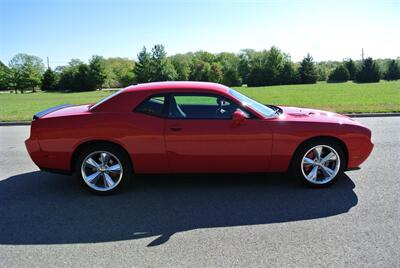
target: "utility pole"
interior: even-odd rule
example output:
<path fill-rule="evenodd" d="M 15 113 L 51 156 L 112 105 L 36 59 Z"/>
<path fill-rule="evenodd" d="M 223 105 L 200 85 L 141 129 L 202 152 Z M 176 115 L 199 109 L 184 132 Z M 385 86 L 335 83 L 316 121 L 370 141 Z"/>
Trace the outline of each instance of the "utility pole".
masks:
<path fill-rule="evenodd" d="M 50 69 L 49 64 L 49 57 L 47 55 L 47 65 L 48 69 Z"/>
<path fill-rule="evenodd" d="M 364 49 L 362 47 L 362 52 L 361 57 L 362 55 L 362 59 L 364 62 Z"/>

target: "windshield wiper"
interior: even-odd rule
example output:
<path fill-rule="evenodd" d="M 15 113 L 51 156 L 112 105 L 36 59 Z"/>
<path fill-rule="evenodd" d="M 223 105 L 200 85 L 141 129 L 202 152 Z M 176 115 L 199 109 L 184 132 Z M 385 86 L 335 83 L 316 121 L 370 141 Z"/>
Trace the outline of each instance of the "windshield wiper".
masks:
<path fill-rule="evenodd" d="M 273 112 L 272 117 L 277 116 L 275 115 L 280 115 L 282 113 L 281 108 L 277 107 L 279 106 L 269 105 L 265 105 L 268 107 L 273 110 L 274 110 L 274 114 Z"/>

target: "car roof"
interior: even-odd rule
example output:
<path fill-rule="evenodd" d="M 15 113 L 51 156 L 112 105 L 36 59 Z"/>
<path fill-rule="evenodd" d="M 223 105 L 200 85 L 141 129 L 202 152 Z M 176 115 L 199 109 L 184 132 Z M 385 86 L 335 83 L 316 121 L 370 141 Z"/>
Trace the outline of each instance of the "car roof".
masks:
<path fill-rule="evenodd" d="M 162 90 L 169 91 L 173 89 L 194 89 L 212 91 L 220 92 L 225 93 L 230 89 L 223 85 L 215 83 L 207 82 L 180 81 L 168 81 L 166 82 L 154 82 L 141 84 L 130 86 L 124 89 L 125 92 L 150 91 L 154 90 L 158 91 Z"/>

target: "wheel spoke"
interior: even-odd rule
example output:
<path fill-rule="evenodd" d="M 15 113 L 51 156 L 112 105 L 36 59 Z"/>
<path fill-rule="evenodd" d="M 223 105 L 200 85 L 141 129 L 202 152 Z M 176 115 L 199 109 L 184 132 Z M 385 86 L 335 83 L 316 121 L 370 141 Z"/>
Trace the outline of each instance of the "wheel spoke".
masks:
<path fill-rule="evenodd" d="M 111 188 L 115 183 L 112 179 L 107 173 L 103 173 L 104 181 L 106 183 L 104 183 L 106 186 Z"/>
<path fill-rule="evenodd" d="M 97 168 L 95 169 L 99 168 L 99 164 L 92 158 L 88 158 L 90 159 L 87 159 L 85 163 L 93 167 L 93 168 Z"/>
<path fill-rule="evenodd" d="M 94 184 L 96 184 L 100 176 L 99 176 L 101 173 L 97 171 L 97 172 L 94 173 L 86 177 L 86 179 L 89 183 Z"/>
<path fill-rule="evenodd" d="M 104 152 L 102 153 L 101 154 L 101 161 L 102 165 L 105 165 L 103 166 L 107 165 L 107 162 L 108 164 L 110 158 L 109 154 L 108 154 Z"/>
<path fill-rule="evenodd" d="M 307 176 L 308 179 L 312 181 L 314 181 L 318 178 L 317 177 L 318 166 L 314 166 L 310 173 Z"/>
<path fill-rule="evenodd" d="M 319 147 L 315 147 L 313 150 L 313 154 L 314 152 L 315 158 L 319 161 L 320 161 L 322 152 L 322 148 L 321 146 L 317 146 Z"/>
<path fill-rule="evenodd" d="M 303 161 L 304 164 L 315 165 L 315 162 L 311 159 L 307 157 L 305 157 Z"/>
<path fill-rule="evenodd" d="M 323 158 L 321 160 L 321 164 L 324 164 L 326 161 L 333 160 L 336 158 L 335 154 L 332 152 L 331 152 Z"/>
<path fill-rule="evenodd" d="M 331 177 L 334 172 L 335 171 L 327 167 L 322 165 L 321 168 L 322 172 L 326 178 Z"/>
<path fill-rule="evenodd" d="M 121 172 L 121 168 L 119 164 L 116 164 L 107 168 L 107 171 L 114 173 L 119 173 Z"/>

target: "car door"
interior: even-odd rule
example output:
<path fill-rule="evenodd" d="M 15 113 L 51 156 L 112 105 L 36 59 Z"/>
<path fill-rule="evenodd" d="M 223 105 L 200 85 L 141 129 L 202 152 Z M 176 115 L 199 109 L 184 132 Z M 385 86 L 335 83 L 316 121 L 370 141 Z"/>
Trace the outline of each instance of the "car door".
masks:
<path fill-rule="evenodd" d="M 165 122 L 165 104 L 165 96 L 161 94 L 157 94 L 147 98 L 135 108 L 133 112 L 129 113 L 129 117 L 126 121 L 131 122 L 131 126 L 128 133 L 124 139 L 134 163 L 134 168 L 136 173 L 166 173 L 170 172 L 170 169 L 165 148 L 165 138 L 164 134 Z"/>
<path fill-rule="evenodd" d="M 172 171 L 177 173 L 222 172 L 264 172 L 268 170 L 268 165 L 272 144 L 272 132 L 267 123 L 253 115 L 224 96 L 200 93 L 178 93 L 169 95 L 169 107 L 165 127 L 165 140 L 168 160 Z M 239 109 L 248 117 L 241 125 L 233 125 L 232 114 Z"/>

